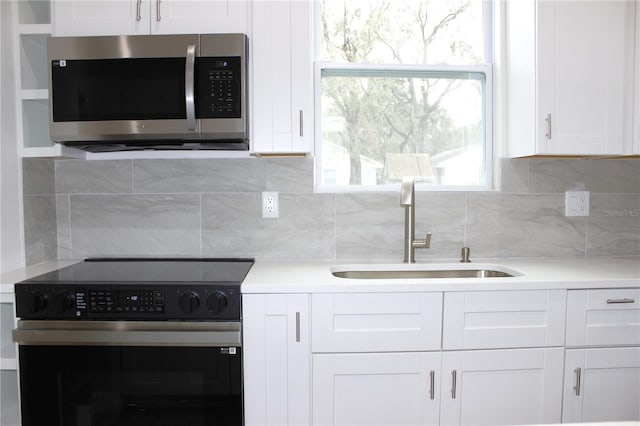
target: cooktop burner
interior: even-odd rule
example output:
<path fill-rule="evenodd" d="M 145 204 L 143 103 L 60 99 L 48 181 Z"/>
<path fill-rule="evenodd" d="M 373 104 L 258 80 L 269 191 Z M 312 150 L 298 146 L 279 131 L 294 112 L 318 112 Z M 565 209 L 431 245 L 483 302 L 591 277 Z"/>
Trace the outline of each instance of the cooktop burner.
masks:
<path fill-rule="evenodd" d="M 17 283 L 15 289 L 17 317 L 24 319 L 129 320 L 195 320 L 240 321 L 240 285 L 254 263 L 253 259 L 218 258 L 93 258 Z"/>

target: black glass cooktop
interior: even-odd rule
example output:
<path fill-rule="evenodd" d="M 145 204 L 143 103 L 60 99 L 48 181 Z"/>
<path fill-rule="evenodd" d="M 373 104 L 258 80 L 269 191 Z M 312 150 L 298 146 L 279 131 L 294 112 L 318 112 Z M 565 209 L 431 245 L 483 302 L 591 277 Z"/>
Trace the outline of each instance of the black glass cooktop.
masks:
<path fill-rule="evenodd" d="M 27 280 L 24 282 L 55 284 L 63 283 L 68 284 L 79 284 L 106 283 L 110 284 L 125 283 L 131 284 L 140 283 L 171 283 L 175 284 L 184 283 L 241 283 L 254 263 L 254 259 L 224 258 L 92 258 Z"/>

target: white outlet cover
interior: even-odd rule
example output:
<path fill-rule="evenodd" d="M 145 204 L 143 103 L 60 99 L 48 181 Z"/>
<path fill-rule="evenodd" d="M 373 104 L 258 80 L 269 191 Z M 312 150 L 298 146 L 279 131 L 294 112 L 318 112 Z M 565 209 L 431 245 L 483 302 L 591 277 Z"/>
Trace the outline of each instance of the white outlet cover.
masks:
<path fill-rule="evenodd" d="M 278 192 L 262 192 L 262 218 L 279 218 L 279 199 Z"/>
<path fill-rule="evenodd" d="M 565 216 L 589 216 L 590 206 L 589 199 L 590 201 L 590 195 L 589 191 L 565 191 Z"/>

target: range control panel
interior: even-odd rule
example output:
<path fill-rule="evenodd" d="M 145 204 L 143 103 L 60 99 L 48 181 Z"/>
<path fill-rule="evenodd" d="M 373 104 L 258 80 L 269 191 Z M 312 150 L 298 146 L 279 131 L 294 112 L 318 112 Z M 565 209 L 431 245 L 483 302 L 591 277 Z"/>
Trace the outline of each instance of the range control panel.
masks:
<path fill-rule="evenodd" d="M 202 285 L 194 285 L 182 284 L 173 286 L 167 285 L 159 287 L 151 286 L 136 286 L 120 285 L 108 287 L 94 286 L 86 287 L 19 283 L 15 285 L 16 310 L 18 318 L 27 319 L 129 320 L 161 320 L 166 319 L 191 320 L 210 320 L 231 321 L 240 320 L 240 286 L 236 284 Z"/>

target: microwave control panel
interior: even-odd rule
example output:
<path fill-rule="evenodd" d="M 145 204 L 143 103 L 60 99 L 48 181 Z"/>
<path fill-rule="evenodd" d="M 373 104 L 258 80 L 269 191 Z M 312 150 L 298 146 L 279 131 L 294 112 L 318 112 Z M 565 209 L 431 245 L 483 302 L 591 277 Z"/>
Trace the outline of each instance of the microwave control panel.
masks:
<path fill-rule="evenodd" d="M 196 118 L 241 118 L 242 81 L 240 57 L 196 57 L 196 91 Z"/>

